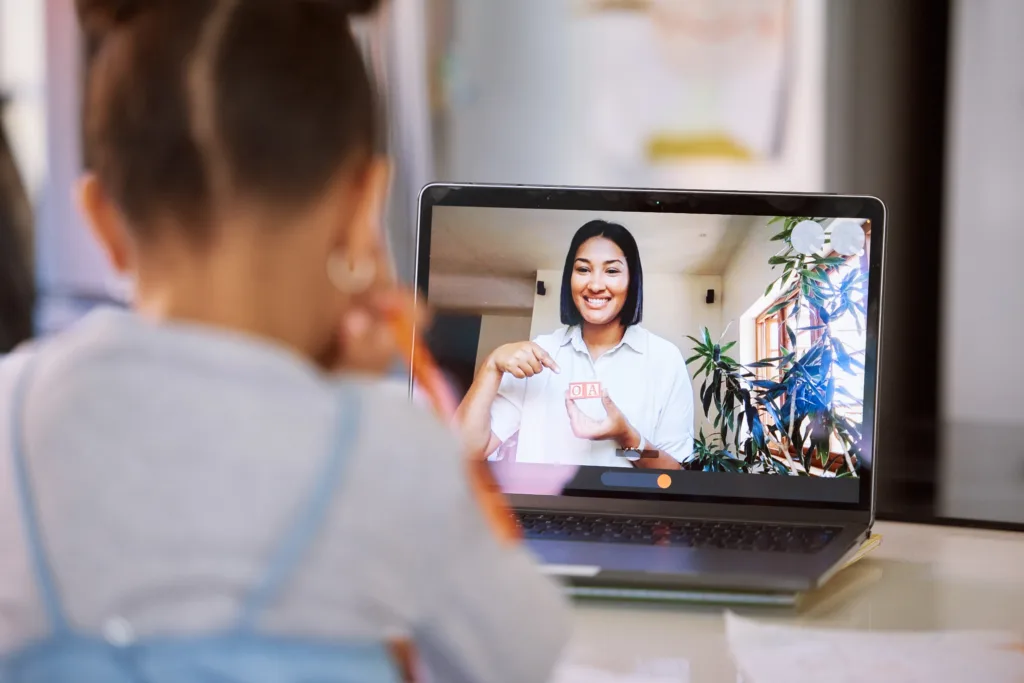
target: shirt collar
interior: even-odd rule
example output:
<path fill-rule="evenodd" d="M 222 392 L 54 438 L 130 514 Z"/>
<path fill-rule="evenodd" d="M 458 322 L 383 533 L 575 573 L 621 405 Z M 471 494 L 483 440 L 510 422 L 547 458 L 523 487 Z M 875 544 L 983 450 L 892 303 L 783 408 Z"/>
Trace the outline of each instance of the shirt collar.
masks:
<path fill-rule="evenodd" d="M 627 327 L 620 343 L 607 352 L 610 353 L 625 345 L 635 352 L 641 354 L 645 353 L 647 348 L 647 331 L 638 325 L 632 325 Z M 582 338 L 581 326 L 575 325 L 564 329 L 561 346 L 571 345 L 576 351 L 586 354 L 590 352 Z"/>

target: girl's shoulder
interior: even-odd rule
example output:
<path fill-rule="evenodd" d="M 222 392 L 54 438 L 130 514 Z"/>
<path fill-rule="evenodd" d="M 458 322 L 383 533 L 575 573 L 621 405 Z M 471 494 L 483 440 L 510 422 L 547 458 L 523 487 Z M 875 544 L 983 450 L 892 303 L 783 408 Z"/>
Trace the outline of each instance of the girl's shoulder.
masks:
<path fill-rule="evenodd" d="M 42 352 L 43 342 L 33 340 L 24 343 L 6 354 L 0 354 L 0 403 L 5 403 L 13 391 L 19 378 Z"/>

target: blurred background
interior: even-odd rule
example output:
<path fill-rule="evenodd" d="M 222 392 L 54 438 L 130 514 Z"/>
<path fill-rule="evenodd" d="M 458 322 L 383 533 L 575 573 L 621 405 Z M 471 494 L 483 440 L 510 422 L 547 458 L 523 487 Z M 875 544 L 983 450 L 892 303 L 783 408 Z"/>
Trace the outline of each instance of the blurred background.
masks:
<path fill-rule="evenodd" d="M 889 206 L 878 447 L 879 517 L 922 521 L 969 520 L 979 524 L 1024 526 L 1024 326 L 1024 229 L 1024 69 L 1024 3 L 1019 0 L 392 0 L 380 16 L 359 25 L 367 56 L 386 96 L 397 174 L 387 223 L 402 277 L 412 279 L 416 193 L 429 180 L 864 193 L 880 196 Z M 110 276 L 76 212 L 70 189 L 81 167 L 78 121 L 83 50 L 71 0 L 0 0 L 0 353 L 26 339 L 61 329 L 93 306 L 119 301 L 124 289 Z"/>

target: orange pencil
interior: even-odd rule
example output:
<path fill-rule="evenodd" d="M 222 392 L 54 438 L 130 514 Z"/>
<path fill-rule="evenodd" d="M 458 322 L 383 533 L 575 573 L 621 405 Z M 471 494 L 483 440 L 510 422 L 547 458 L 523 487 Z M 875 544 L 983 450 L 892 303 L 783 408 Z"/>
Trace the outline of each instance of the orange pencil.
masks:
<path fill-rule="evenodd" d="M 401 349 L 412 349 L 410 359 L 413 381 L 422 388 L 429 399 L 436 414 L 447 423 L 454 418 L 458 403 L 443 375 L 429 351 L 415 333 L 413 317 L 406 318 L 396 315 L 391 321 L 394 333 Z"/>
<path fill-rule="evenodd" d="M 397 314 L 391 321 L 393 331 L 401 349 L 411 349 L 411 370 L 413 381 L 421 387 L 429 399 L 436 414 L 447 424 L 452 424 L 458 405 L 458 401 L 432 355 L 415 333 L 415 313 L 405 317 Z M 500 537 L 507 540 L 518 539 L 520 535 L 514 517 L 506 504 L 505 499 L 486 462 L 473 460 L 469 462 L 471 479 L 485 514 Z"/>

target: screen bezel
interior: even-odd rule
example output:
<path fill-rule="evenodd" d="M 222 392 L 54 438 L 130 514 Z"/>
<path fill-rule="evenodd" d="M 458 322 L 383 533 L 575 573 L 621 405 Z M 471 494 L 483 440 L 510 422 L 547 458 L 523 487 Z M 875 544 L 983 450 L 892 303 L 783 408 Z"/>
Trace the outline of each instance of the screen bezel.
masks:
<path fill-rule="evenodd" d="M 566 498 L 609 502 L 613 500 L 704 503 L 787 508 L 808 508 L 864 512 L 874 520 L 876 471 L 878 466 L 877 439 L 877 384 L 886 226 L 886 209 L 880 199 L 870 196 L 799 193 L 766 193 L 617 188 L 433 183 L 424 187 L 420 194 L 416 244 L 415 282 L 418 295 L 429 301 L 430 244 L 433 207 L 444 206 L 661 213 L 678 213 L 757 216 L 812 216 L 866 219 L 871 220 L 872 246 L 869 256 L 867 335 L 865 358 L 864 422 L 872 426 L 865 431 L 865 448 L 870 454 L 870 466 L 860 477 L 858 503 L 743 498 L 727 496 L 685 496 L 657 493 L 603 492 L 588 496 L 534 496 L 515 494 L 514 499 L 541 506 L 546 498 L 565 502 Z"/>

